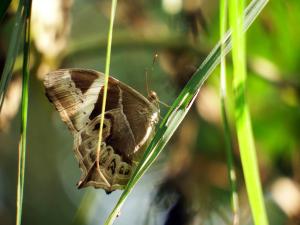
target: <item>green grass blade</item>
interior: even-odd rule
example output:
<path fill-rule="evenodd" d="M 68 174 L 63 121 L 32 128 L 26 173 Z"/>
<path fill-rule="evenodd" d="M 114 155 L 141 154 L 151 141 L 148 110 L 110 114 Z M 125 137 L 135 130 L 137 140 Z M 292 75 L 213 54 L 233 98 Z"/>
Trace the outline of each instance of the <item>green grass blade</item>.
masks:
<path fill-rule="evenodd" d="M 246 99 L 246 60 L 245 37 L 243 30 L 243 18 L 244 0 L 238 1 L 230 0 L 229 8 L 230 22 L 232 30 L 232 42 L 233 46 L 232 50 L 232 54 L 234 70 L 233 83 L 235 106 L 235 115 L 237 134 L 241 158 L 247 191 L 254 222 L 257 225 L 267 225 L 268 221 L 265 208 L 263 195 L 260 180 L 258 167 L 255 147 L 251 124 L 250 114 Z"/>
<path fill-rule="evenodd" d="M 99 164 L 100 153 L 101 149 L 100 149 L 102 141 L 102 136 L 104 120 L 105 111 L 107 95 L 108 82 L 110 66 L 111 50 L 112 41 L 113 27 L 116 10 L 117 4 L 117 0 L 113 0 L 112 3 L 111 9 L 110 22 L 108 34 L 107 49 L 106 59 L 105 72 L 104 90 L 103 93 L 103 100 L 100 123 L 99 136 L 99 138 L 97 146 L 97 153 L 96 160 L 97 170 L 100 171 Z M 106 180 L 105 177 L 104 180 Z"/>
<path fill-rule="evenodd" d="M 17 11 L 16 16 L 14 27 L 11 39 L 9 45 L 7 57 L 2 74 L 0 84 L 0 113 L 1 111 L 6 91 L 11 78 L 14 65 L 18 52 L 20 42 L 21 34 L 23 30 L 25 21 L 25 16 L 24 12 L 25 6 L 24 4 L 25 0 L 20 0 Z"/>
<path fill-rule="evenodd" d="M 112 41 L 113 27 L 117 4 L 117 0 L 113 0 L 112 3 L 111 9 L 110 22 L 107 41 L 106 63 L 105 66 L 105 76 L 104 87 L 103 102 L 101 111 L 100 126 L 99 133 L 99 137 L 97 145 L 97 159 L 95 160 L 99 161 L 100 154 L 101 150 L 102 135 L 103 129 L 105 109 L 106 105 L 107 93 L 108 82 L 110 66 L 111 52 Z M 83 197 L 80 203 L 80 205 L 77 211 L 73 221 L 72 224 L 83 224 L 86 222 L 86 218 L 85 213 L 88 209 L 90 206 L 90 202 L 93 198 L 94 194 L 90 192 L 86 192 Z M 99 166 L 99 163 L 97 163 L 97 166 Z"/>
<path fill-rule="evenodd" d="M 16 225 L 21 225 L 22 213 L 23 198 L 24 186 L 25 171 L 26 151 L 27 126 L 28 99 L 28 91 L 30 59 L 30 28 L 31 8 L 32 0 L 25 0 L 25 27 L 24 42 L 23 65 L 22 97 L 21 128 L 21 132 L 19 148 L 18 171 L 17 197 L 16 210 Z"/>
<path fill-rule="evenodd" d="M 123 192 L 113 210 L 105 222 L 106 225 L 112 224 L 117 216 L 124 202 L 135 185 L 161 152 L 187 113 L 195 97 L 203 84 L 220 61 L 221 51 L 221 43 L 225 43 L 223 55 L 224 54 L 228 53 L 231 48 L 231 36 L 230 32 L 227 32 L 223 41 L 219 42 L 200 66 L 184 88 L 173 104 L 161 123 L 153 139 L 147 149 L 142 159 Z M 252 1 L 245 12 L 246 17 L 244 24 L 244 31 L 248 28 L 263 8 L 268 1 L 263 0 L 258 1 Z"/>
<path fill-rule="evenodd" d="M 11 2 L 11 0 L 2 0 L 1 4 L 0 5 L 0 23 L 3 18 Z"/>
<path fill-rule="evenodd" d="M 228 177 L 230 185 L 231 193 L 231 206 L 233 215 L 233 219 L 232 224 L 235 225 L 239 224 L 239 204 L 237 188 L 236 179 L 236 174 L 233 157 L 233 153 L 232 136 L 228 120 L 227 110 L 226 103 L 226 64 L 225 55 L 221 53 L 224 51 L 224 46 L 222 43 L 221 47 L 221 51 L 220 74 L 220 91 L 221 111 L 223 123 L 224 135 L 225 143 L 225 147 L 227 159 L 227 169 Z M 221 40 L 223 40 L 223 36 L 225 35 L 227 22 L 227 4 L 228 4 L 227 0 L 220 0 L 220 32 Z"/>

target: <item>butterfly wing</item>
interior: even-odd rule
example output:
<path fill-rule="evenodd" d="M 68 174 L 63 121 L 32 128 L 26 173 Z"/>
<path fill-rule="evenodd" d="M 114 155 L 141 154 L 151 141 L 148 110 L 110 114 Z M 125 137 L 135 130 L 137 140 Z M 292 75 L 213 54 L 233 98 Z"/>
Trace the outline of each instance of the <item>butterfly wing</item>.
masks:
<path fill-rule="evenodd" d="M 61 118 L 65 122 L 72 133 L 78 132 L 85 126 L 88 121 L 88 118 L 92 111 L 99 95 L 99 91 L 102 87 L 104 83 L 104 77 L 99 74 L 95 71 L 90 70 L 72 69 L 71 70 L 65 69 L 61 69 L 47 74 L 44 80 L 44 84 L 46 91 L 46 96 L 48 97 L 49 101 L 53 103 L 60 114 Z"/>
<path fill-rule="evenodd" d="M 104 75 L 96 71 L 79 69 L 66 69 L 52 72 L 47 75 L 44 81 L 46 89 L 46 94 L 51 102 L 53 102 L 61 117 L 74 135 L 74 150 L 80 166 L 83 172 L 82 178 L 78 185 L 79 187 L 92 186 L 110 191 L 121 188 L 125 185 L 130 177 L 133 161 L 141 152 L 142 147 L 149 138 L 157 121 L 159 111 L 157 107 L 151 103 L 143 96 L 128 86 L 113 78 L 109 77 L 108 88 L 108 96 L 106 106 L 102 143 L 100 165 L 100 173 L 96 170 L 95 159 L 97 145 L 99 132 L 99 123 L 101 115 L 103 94 Z"/>

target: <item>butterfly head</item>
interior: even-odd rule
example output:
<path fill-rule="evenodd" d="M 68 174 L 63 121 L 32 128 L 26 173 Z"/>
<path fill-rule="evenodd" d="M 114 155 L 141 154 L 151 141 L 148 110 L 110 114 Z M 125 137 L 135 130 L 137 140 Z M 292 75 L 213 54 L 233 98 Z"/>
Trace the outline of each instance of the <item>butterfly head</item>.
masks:
<path fill-rule="evenodd" d="M 148 95 L 148 100 L 152 103 L 159 109 L 159 102 L 160 102 L 158 98 L 157 93 L 154 91 L 150 91 Z"/>
<path fill-rule="evenodd" d="M 150 102 L 155 104 L 159 102 L 158 96 L 157 96 L 156 92 L 152 91 L 151 90 L 148 96 L 148 99 Z"/>
<path fill-rule="evenodd" d="M 153 117 L 153 119 L 152 119 L 155 124 L 158 122 L 159 118 L 159 110 L 160 112 L 159 102 L 160 102 L 156 93 L 157 92 L 151 91 L 150 91 L 148 95 L 148 99 L 152 104 L 154 107 L 155 114 L 154 112 Z"/>

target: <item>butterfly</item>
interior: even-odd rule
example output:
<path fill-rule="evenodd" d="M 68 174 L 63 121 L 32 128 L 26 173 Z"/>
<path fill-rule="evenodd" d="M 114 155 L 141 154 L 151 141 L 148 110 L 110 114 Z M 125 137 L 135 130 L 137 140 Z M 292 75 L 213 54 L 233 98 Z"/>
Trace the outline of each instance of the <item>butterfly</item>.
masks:
<path fill-rule="evenodd" d="M 103 189 L 108 193 L 118 189 L 123 189 L 126 185 L 138 163 L 154 133 L 155 127 L 159 120 L 159 115 L 160 111 L 158 102 L 158 98 L 155 92 L 151 92 L 147 98 L 129 86 L 112 77 L 109 77 L 103 129 L 99 160 L 97 166 L 97 146 L 99 138 L 100 121 L 101 115 L 104 86 L 104 74 L 97 71 L 86 69 L 62 69 L 51 72 L 45 76 L 44 83 L 46 94 L 50 102 L 52 102 L 59 113 L 62 121 L 66 123 L 74 138 L 74 152 L 82 172 L 82 176 L 80 180 L 77 184 L 78 189 L 89 186 Z"/>

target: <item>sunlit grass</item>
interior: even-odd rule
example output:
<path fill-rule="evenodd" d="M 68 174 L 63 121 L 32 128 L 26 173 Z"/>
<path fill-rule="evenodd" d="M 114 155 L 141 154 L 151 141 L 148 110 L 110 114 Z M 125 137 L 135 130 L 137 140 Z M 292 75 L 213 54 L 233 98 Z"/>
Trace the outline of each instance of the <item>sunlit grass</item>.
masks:
<path fill-rule="evenodd" d="M 1 78 L 0 87 L 0 111 L 1 111 L 6 91 L 12 76 L 13 69 L 17 56 L 19 47 L 21 43 L 22 37 L 24 37 L 24 43 L 23 41 L 24 48 L 22 72 L 23 76 L 22 89 L 22 96 L 21 119 L 21 130 L 19 146 L 18 167 L 18 173 L 16 205 L 16 225 L 21 225 L 22 216 L 23 194 L 24 190 L 25 170 L 26 148 L 27 126 L 28 97 L 29 66 L 30 36 L 31 0 L 20 0 L 17 11 L 13 30 L 8 49 L 8 52 L 4 67 Z M 11 1 L 5 1 L 1 7 L 0 18 L 3 16 L 10 2 Z M 22 33 L 23 31 L 25 31 L 23 36 Z"/>
<path fill-rule="evenodd" d="M 119 213 L 121 208 L 129 194 L 137 183 L 161 152 L 188 112 L 193 102 L 201 87 L 218 64 L 220 62 L 221 52 L 221 43 L 224 43 L 224 54 L 228 53 L 231 48 L 231 37 L 230 32 L 227 32 L 222 41 L 218 43 L 200 66 L 179 95 L 162 121 L 153 139 L 145 152 L 145 153 L 137 168 L 132 176 L 114 208 L 104 224 L 109 225 L 113 223 Z M 260 0 L 262 1 L 252 1 L 245 12 L 246 16 L 244 24 L 244 28 L 247 29 L 264 7 L 267 1 Z"/>
<path fill-rule="evenodd" d="M 14 26 L 10 40 L 7 56 L 2 74 L 0 84 L 0 113 L 2 108 L 6 91 L 7 91 L 8 85 L 11 79 L 12 75 L 13 68 L 16 60 L 19 48 L 21 42 L 22 32 L 24 28 L 25 20 L 25 12 L 26 0 L 20 0 L 16 14 L 16 16 Z"/>
<path fill-rule="evenodd" d="M 111 50 L 112 42 L 113 30 L 114 20 L 116 12 L 117 4 L 117 0 L 113 0 L 112 3 L 111 8 L 110 23 L 108 32 L 106 56 L 105 71 L 105 76 L 104 85 L 102 105 L 100 122 L 99 137 L 97 145 L 97 150 L 96 163 L 98 168 L 96 169 L 100 170 L 99 165 L 99 160 L 101 149 L 102 136 L 104 120 L 105 111 L 107 96 L 108 82 L 110 70 Z M 85 213 L 90 206 L 90 203 L 94 196 L 92 192 L 86 192 L 81 202 L 79 207 L 73 220 L 73 224 L 76 224 L 85 223 L 86 218 Z"/>
<path fill-rule="evenodd" d="M 246 69 L 246 60 L 245 37 L 243 30 L 244 19 L 243 15 L 244 5 L 245 4 L 244 0 L 237 1 L 233 0 L 229 0 L 229 13 L 230 23 L 232 30 L 232 55 L 234 72 L 233 81 L 235 108 L 234 107 L 238 141 L 245 180 L 249 201 L 255 225 L 267 225 L 268 223 L 260 179 L 256 154 L 255 145 L 252 129 L 250 114 L 246 98 L 246 78 L 247 74 Z"/>
<path fill-rule="evenodd" d="M 227 90 L 226 85 L 226 63 L 224 51 L 224 47 L 222 42 L 221 49 L 220 75 L 220 91 L 221 111 L 223 122 L 224 131 L 225 147 L 227 159 L 227 165 L 228 177 L 230 185 L 231 195 L 231 205 L 233 216 L 232 224 L 235 225 L 239 224 L 239 204 L 237 187 L 236 178 L 236 174 L 233 157 L 233 151 L 232 138 L 233 136 L 230 129 L 227 112 L 226 99 L 226 94 Z M 221 39 L 222 41 L 226 31 L 228 17 L 227 16 L 228 3 L 227 0 L 220 0 L 220 33 Z"/>
<path fill-rule="evenodd" d="M 100 150 L 102 140 L 102 136 L 104 120 L 106 103 L 107 97 L 108 81 L 110 68 L 111 50 L 112 41 L 113 29 L 114 20 L 116 12 L 117 2 L 117 0 L 113 0 L 112 2 L 111 9 L 110 22 L 108 34 L 107 49 L 106 55 L 105 74 L 104 86 L 103 97 L 101 115 L 100 121 L 99 138 L 97 145 L 97 149 L 96 160 L 97 170 L 100 171 L 99 164 L 100 153 L 101 149 Z"/>
<path fill-rule="evenodd" d="M 16 214 L 16 225 L 20 225 L 22 220 L 23 193 L 24 191 L 25 170 L 26 152 L 27 125 L 28 100 L 28 90 L 29 80 L 30 46 L 30 27 L 31 9 L 32 1 L 28 0 L 24 1 L 25 5 L 25 16 L 24 43 L 23 62 L 22 75 L 23 73 L 22 91 L 22 95 L 21 118 L 21 131 L 19 147 L 18 170 L 17 198 L 17 204 L 16 202 L 17 207 Z"/>

